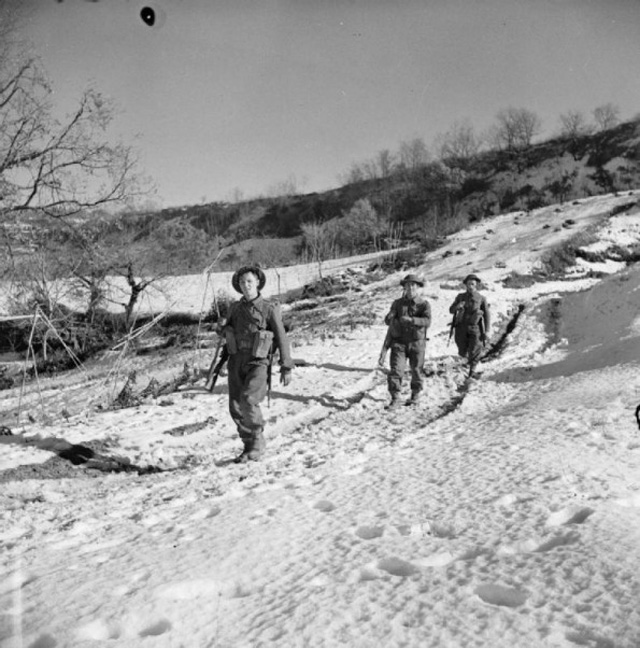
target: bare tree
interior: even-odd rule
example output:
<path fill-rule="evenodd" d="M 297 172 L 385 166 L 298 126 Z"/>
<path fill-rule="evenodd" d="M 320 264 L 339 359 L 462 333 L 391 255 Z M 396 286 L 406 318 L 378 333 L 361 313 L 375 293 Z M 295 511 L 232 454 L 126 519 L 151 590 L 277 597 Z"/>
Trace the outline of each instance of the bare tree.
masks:
<path fill-rule="evenodd" d="M 584 152 L 580 145 L 580 138 L 591 134 L 594 130 L 592 125 L 588 124 L 586 119 L 581 111 L 570 111 L 560 116 L 561 130 L 561 136 L 569 139 L 569 143 L 568 150 L 576 161 Z"/>
<path fill-rule="evenodd" d="M 320 276 L 322 278 L 322 262 L 330 258 L 335 255 L 336 247 L 337 229 L 332 221 L 328 221 L 323 223 L 314 222 L 302 224 L 301 229 L 303 237 L 303 243 L 305 247 L 310 253 L 313 261 L 317 262 Z"/>
<path fill-rule="evenodd" d="M 379 168 L 378 167 L 377 160 L 374 158 L 362 163 L 363 170 L 366 180 L 375 180 L 380 178 Z"/>
<path fill-rule="evenodd" d="M 561 114 L 559 118 L 561 126 L 561 135 L 573 139 L 590 134 L 592 128 L 588 123 L 583 113 L 579 111 L 568 111 L 567 113 Z"/>
<path fill-rule="evenodd" d="M 106 135 L 115 114 L 115 106 L 94 88 L 88 88 L 81 95 L 75 109 L 63 118 L 54 117 L 53 91 L 45 72 L 39 61 L 30 54 L 29 47 L 19 40 L 19 16 L 15 4 L 0 3 L 0 219 L 12 211 L 38 210 L 50 216 L 64 217 L 109 204 L 122 204 L 136 194 L 141 182 L 135 171 L 136 162 L 132 149 L 120 143 L 112 143 Z"/>
<path fill-rule="evenodd" d="M 376 158 L 377 163 L 380 174 L 380 177 L 385 178 L 390 176 L 393 170 L 395 163 L 394 155 L 387 149 L 382 149 L 377 153 Z"/>
<path fill-rule="evenodd" d="M 353 161 L 347 171 L 338 176 L 338 180 L 342 185 L 351 184 L 355 184 L 363 181 L 367 179 L 367 173 L 364 164 L 355 162 Z"/>
<path fill-rule="evenodd" d="M 496 118 L 497 122 L 492 132 L 492 138 L 495 143 L 499 144 L 499 148 L 503 148 L 509 151 L 523 149 L 529 147 L 534 137 L 540 133 L 542 124 L 540 119 L 534 112 L 524 108 L 515 108 L 512 107 L 499 111 Z"/>
<path fill-rule="evenodd" d="M 294 174 L 290 174 L 285 180 L 281 180 L 269 186 L 265 193 L 266 196 L 272 198 L 284 198 L 293 196 L 301 192 L 302 189 L 307 183 L 309 179 L 305 176 L 299 179 Z"/>
<path fill-rule="evenodd" d="M 234 187 L 227 195 L 227 199 L 229 203 L 235 204 L 239 204 L 247 199 L 244 191 L 239 187 Z"/>
<path fill-rule="evenodd" d="M 448 131 L 436 137 L 435 144 L 439 158 L 445 161 L 450 160 L 457 164 L 467 161 L 477 154 L 482 144 L 482 139 L 478 136 L 469 120 L 460 121 L 456 121 Z"/>
<path fill-rule="evenodd" d="M 599 130 L 602 131 L 612 128 L 619 123 L 619 107 L 611 103 L 607 103 L 594 109 L 593 116 Z"/>
<path fill-rule="evenodd" d="M 374 180 L 389 177 L 393 171 L 395 163 L 394 155 L 387 149 L 383 149 L 372 158 L 363 162 L 353 162 L 346 172 L 342 173 L 338 176 L 338 180 L 342 185 L 359 183 L 368 180 Z"/>
<path fill-rule="evenodd" d="M 429 153 L 423 139 L 415 136 L 412 140 L 405 141 L 400 144 L 399 154 L 400 164 L 405 170 L 411 171 L 415 171 L 425 164 L 429 161 Z"/>
<path fill-rule="evenodd" d="M 38 209 L 45 214 L 56 217 L 70 216 L 98 206 L 124 202 L 134 194 L 139 180 L 134 169 L 136 161 L 130 147 L 108 142 L 105 135 L 114 116 L 113 105 L 94 89 L 88 89 L 83 93 L 75 110 L 61 120 L 54 118 L 51 100 L 52 90 L 38 62 L 32 58 L 22 58 L 14 63 L 10 57 L 4 57 L 0 62 L 0 217 L 11 211 Z"/>
<path fill-rule="evenodd" d="M 349 210 L 336 220 L 335 229 L 337 233 L 337 242 L 344 251 L 352 253 L 358 251 L 365 245 L 371 243 L 375 250 L 379 249 L 381 237 L 385 230 L 386 224 L 376 211 L 369 200 L 365 198 L 357 200 Z"/>

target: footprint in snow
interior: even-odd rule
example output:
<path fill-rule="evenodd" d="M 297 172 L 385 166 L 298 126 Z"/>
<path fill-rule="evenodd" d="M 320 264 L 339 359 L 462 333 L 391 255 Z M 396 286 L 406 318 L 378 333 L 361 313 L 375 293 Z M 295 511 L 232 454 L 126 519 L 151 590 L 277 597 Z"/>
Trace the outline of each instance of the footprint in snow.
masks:
<path fill-rule="evenodd" d="M 395 557 L 390 557 L 379 560 L 377 563 L 377 568 L 390 574 L 393 576 L 407 577 L 419 572 L 419 567 L 411 562 Z"/>
<path fill-rule="evenodd" d="M 105 641 L 117 639 L 121 636 L 121 631 L 120 627 L 101 618 L 97 618 L 89 622 L 78 627 L 75 632 L 75 638 L 80 641 Z"/>
<path fill-rule="evenodd" d="M 239 582 L 228 582 L 211 579 L 195 579 L 189 580 L 173 582 L 155 588 L 154 593 L 155 597 L 163 599 L 174 600 L 190 600 L 206 598 L 216 598 L 220 596 L 231 599 L 248 597 L 254 592 L 246 584 Z"/>
<path fill-rule="evenodd" d="M 24 645 L 30 648 L 57 648 L 59 645 L 57 641 L 51 634 L 45 633 L 34 638 L 24 637 Z"/>
<path fill-rule="evenodd" d="M 215 517 L 220 514 L 221 510 L 218 506 L 213 506 L 211 507 L 205 507 L 198 510 L 193 513 L 190 517 L 191 520 L 198 521 Z"/>
<path fill-rule="evenodd" d="M 553 513 L 548 518 L 546 524 L 548 526 L 558 526 L 570 524 L 581 524 L 594 513 L 594 510 L 588 507 L 583 507 L 576 505 L 571 505 Z"/>
<path fill-rule="evenodd" d="M 314 504 L 313 508 L 326 513 L 333 511 L 335 509 L 335 505 L 331 502 L 327 500 L 320 500 Z"/>
<path fill-rule="evenodd" d="M 158 598 L 172 600 L 190 600 L 209 597 L 216 597 L 220 595 L 222 587 L 222 583 L 212 579 L 195 579 L 170 583 L 156 587 L 154 591 L 154 596 Z"/>
<path fill-rule="evenodd" d="M 498 556 L 507 556 L 528 553 L 540 553 L 550 551 L 555 548 L 576 543 L 580 540 L 577 533 L 560 534 L 550 538 L 534 537 L 507 545 L 503 545 L 498 548 L 496 552 Z"/>
<path fill-rule="evenodd" d="M 442 567 L 454 562 L 458 557 L 449 551 L 440 552 L 440 553 L 433 554 L 429 556 L 415 560 L 414 562 L 417 566 L 427 568 L 438 567 Z"/>
<path fill-rule="evenodd" d="M 505 495 L 503 495 L 496 500 L 496 506 L 504 508 L 508 508 L 517 504 L 522 504 L 529 501 L 534 498 L 526 495 L 518 495 L 514 493 L 508 493 Z"/>
<path fill-rule="evenodd" d="M 384 531 L 384 527 L 380 526 L 368 526 L 364 525 L 359 527 L 355 530 L 355 534 L 362 539 L 367 540 L 371 540 L 377 538 L 382 537 Z"/>
<path fill-rule="evenodd" d="M 170 631 L 172 627 L 171 623 L 166 619 L 161 619 L 147 626 L 139 632 L 139 637 L 159 636 L 165 633 Z"/>
<path fill-rule="evenodd" d="M 140 629 L 122 626 L 112 622 L 108 622 L 103 619 L 99 618 L 91 621 L 77 628 L 75 632 L 75 638 L 81 641 L 104 642 L 118 639 L 121 637 L 136 634 L 140 637 L 152 637 L 159 636 L 171 631 L 172 627 L 170 621 L 165 618 L 158 619 L 146 624 Z M 39 648 L 47 648 L 56 646 L 55 639 L 51 638 L 49 634 L 42 638 L 38 639 L 36 643 L 30 645 Z M 50 638 L 54 643 L 48 642 Z"/>
<path fill-rule="evenodd" d="M 420 568 L 411 562 L 395 557 L 388 557 L 376 561 L 370 562 L 360 569 L 358 576 L 359 581 L 369 581 L 384 577 L 385 573 L 397 577 L 405 578 L 419 572 Z"/>
<path fill-rule="evenodd" d="M 580 537 L 576 534 L 566 534 L 564 535 L 559 535 L 548 539 L 540 544 L 535 550 L 537 552 L 544 552 L 549 551 L 557 547 L 570 545 L 578 542 Z"/>
<path fill-rule="evenodd" d="M 515 608 L 524 604 L 529 596 L 526 593 L 514 588 L 504 586 L 497 584 L 486 584 L 476 587 L 475 593 L 483 602 L 498 606 Z"/>
<path fill-rule="evenodd" d="M 396 528 L 399 534 L 403 536 L 410 536 L 421 537 L 428 536 L 446 539 L 454 539 L 459 533 L 455 526 L 448 524 L 443 524 L 430 520 L 424 522 L 411 524 L 412 525 L 397 525 Z"/>
<path fill-rule="evenodd" d="M 450 552 L 446 551 L 410 561 L 405 560 L 394 556 L 381 559 L 376 562 L 367 564 L 360 572 L 360 580 L 372 580 L 383 576 L 383 572 L 397 577 L 406 578 L 421 572 L 422 569 L 446 566 L 458 558 Z"/>

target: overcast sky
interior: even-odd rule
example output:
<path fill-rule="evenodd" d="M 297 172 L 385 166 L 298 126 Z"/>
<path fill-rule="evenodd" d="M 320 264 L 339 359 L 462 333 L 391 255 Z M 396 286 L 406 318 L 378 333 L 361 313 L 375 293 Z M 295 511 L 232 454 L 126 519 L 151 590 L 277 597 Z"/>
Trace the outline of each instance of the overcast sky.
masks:
<path fill-rule="evenodd" d="M 619 106 L 623 120 L 640 113 L 640 0 L 317 0 L 63 0 L 11 0 L 24 6 L 26 32 L 44 61 L 55 87 L 55 101 L 69 110 L 89 82 L 116 101 L 121 110 L 116 129 L 139 149 L 143 168 L 157 183 L 159 200 L 166 206 L 230 199 L 237 188 L 246 196 L 254 196 L 293 176 L 301 191 L 318 191 L 338 185 L 338 177 L 354 162 L 362 162 L 386 148 L 396 151 L 402 141 L 422 136 L 428 146 L 457 120 L 469 119 L 480 133 L 493 122 L 498 111 L 509 106 L 530 108 L 541 117 L 546 136 L 557 130 L 560 113 L 580 109 L 590 118 L 594 107 L 610 102 Z M 140 12 L 145 5 L 154 9 L 159 19 L 151 29 L 140 19 Z"/>

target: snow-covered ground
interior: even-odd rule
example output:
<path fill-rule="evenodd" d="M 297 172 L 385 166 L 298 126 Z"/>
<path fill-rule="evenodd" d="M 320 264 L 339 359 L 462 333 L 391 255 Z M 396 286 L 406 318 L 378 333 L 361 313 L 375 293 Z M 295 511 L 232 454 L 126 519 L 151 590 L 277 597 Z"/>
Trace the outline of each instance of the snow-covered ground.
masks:
<path fill-rule="evenodd" d="M 292 333 L 298 366 L 288 389 L 275 386 L 267 416 L 268 454 L 263 462 L 241 465 L 230 463 L 240 446 L 226 409 L 225 379 L 209 394 L 201 383 L 128 409 L 102 410 L 120 389 L 130 369 L 137 368 L 139 390 L 152 376 L 162 380 L 179 373 L 185 361 L 207 366 L 211 350 L 132 358 L 118 354 L 77 372 L 0 393 L 4 421 L 15 434 L 0 438 L 0 646 L 4 648 L 153 647 L 388 646 L 515 648 L 559 647 L 634 648 L 640 646 L 640 432 L 633 413 L 640 402 L 640 267 L 614 263 L 583 264 L 565 280 L 506 289 L 501 281 L 515 271 L 526 275 L 550 247 L 586 229 L 595 233 L 601 247 L 640 241 L 639 209 L 610 218 L 610 210 L 637 195 L 599 197 L 527 214 L 510 214 L 474 225 L 425 258 L 426 295 L 435 316 L 429 335 L 425 399 L 417 406 L 387 413 L 385 375 L 374 367 L 384 334 L 382 316 L 398 293 L 402 272 L 331 303 L 327 323 L 343 308 L 352 326 L 302 325 Z M 484 363 L 481 380 L 468 381 L 447 339 L 450 304 L 471 270 L 482 275 L 495 322 L 492 344 L 505 334 L 504 345 Z M 72 445 L 95 443 L 102 453 L 141 469 L 108 473 L 89 469 L 91 460 L 58 479 L 42 479 L 39 469 Z M 606 278 L 593 278 L 588 269 L 608 272 Z"/>

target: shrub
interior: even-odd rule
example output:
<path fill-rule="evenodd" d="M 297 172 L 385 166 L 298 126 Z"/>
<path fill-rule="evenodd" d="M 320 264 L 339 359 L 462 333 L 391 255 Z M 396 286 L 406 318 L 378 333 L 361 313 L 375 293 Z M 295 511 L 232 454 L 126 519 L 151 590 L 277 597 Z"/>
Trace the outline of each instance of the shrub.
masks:
<path fill-rule="evenodd" d="M 474 175 L 470 175 L 463 181 L 460 192 L 462 198 L 466 197 L 474 193 L 486 193 L 491 190 L 492 184 L 491 180 L 485 177 Z"/>
<path fill-rule="evenodd" d="M 585 247 L 597 240 L 590 232 L 582 232 L 577 234 L 567 241 L 560 244 L 553 248 L 542 257 L 542 262 L 541 273 L 549 277 L 560 277 L 565 275 L 567 269 L 575 264 L 579 248 Z"/>
<path fill-rule="evenodd" d="M 502 283 L 505 288 L 516 289 L 528 288 L 541 280 L 540 276 L 529 274 L 524 275 L 514 271 L 503 280 Z"/>
<path fill-rule="evenodd" d="M 418 267 L 424 263 L 424 253 L 422 249 L 417 247 L 407 250 L 403 250 L 393 255 L 371 264 L 367 269 L 367 272 L 372 272 L 377 270 L 381 270 L 387 272 L 392 272 L 402 270 L 413 267 Z"/>

